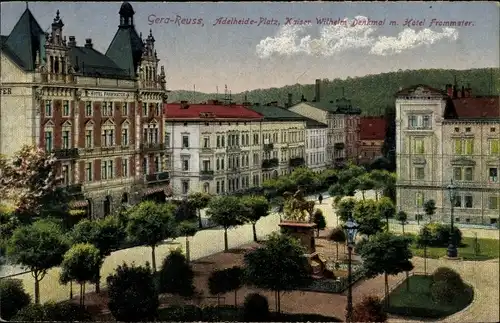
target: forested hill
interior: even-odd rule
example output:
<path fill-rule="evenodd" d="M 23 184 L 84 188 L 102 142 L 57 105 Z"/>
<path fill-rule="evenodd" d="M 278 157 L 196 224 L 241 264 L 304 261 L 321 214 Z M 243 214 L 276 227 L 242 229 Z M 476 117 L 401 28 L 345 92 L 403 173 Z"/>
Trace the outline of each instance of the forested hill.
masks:
<path fill-rule="evenodd" d="M 459 86 L 470 84 L 473 90 L 473 94 L 481 95 L 500 94 L 500 69 L 486 69 L 455 70 L 441 69 L 410 70 L 379 74 L 353 78 L 328 80 L 323 78 L 321 88 L 321 101 L 330 101 L 342 96 L 342 88 L 344 89 L 345 97 L 351 99 L 354 105 L 360 107 L 364 115 L 382 115 L 385 108 L 394 104 L 394 95 L 400 88 L 420 84 L 424 84 L 441 89 L 445 89 L 445 84 L 454 83 L 455 76 Z M 314 84 L 296 84 L 285 87 L 253 90 L 246 93 L 248 101 L 256 103 L 265 103 L 276 101 L 283 105 L 287 102 L 287 94 L 292 92 L 294 104 L 301 99 L 302 93 L 307 100 L 314 100 Z M 169 102 L 184 100 L 192 102 L 202 102 L 218 97 L 215 93 L 210 94 L 183 90 L 170 92 Z M 232 94 L 232 102 L 243 102 L 245 93 Z M 222 100 L 224 95 L 219 92 L 218 99 Z"/>

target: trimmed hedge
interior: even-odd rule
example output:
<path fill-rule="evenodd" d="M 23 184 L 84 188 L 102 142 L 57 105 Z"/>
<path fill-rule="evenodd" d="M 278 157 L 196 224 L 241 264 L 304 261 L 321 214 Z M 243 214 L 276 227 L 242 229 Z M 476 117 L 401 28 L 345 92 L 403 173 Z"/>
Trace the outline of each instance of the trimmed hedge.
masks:
<path fill-rule="evenodd" d="M 30 304 L 22 309 L 13 317 L 12 321 L 68 321 L 83 321 L 87 322 L 92 320 L 90 313 L 84 308 L 77 304 L 65 302 L 63 303 L 57 303 L 49 302 L 42 305 L 36 304 Z"/>
<path fill-rule="evenodd" d="M 427 240 L 426 246 L 444 247 L 448 246 L 450 235 L 450 225 L 439 223 L 433 222 L 427 224 L 421 229 L 419 234 L 416 240 L 418 246 L 422 246 L 425 244 L 425 240 Z M 455 227 L 453 228 L 454 240 L 456 246 L 460 246 L 462 241 L 462 234 L 459 228 Z M 425 239 L 424 234 L 424 230 L 428 230 L 429 234 L 428 239 Z"/>
<path fill-rule="evenodd" d="M 341 277 L 340 280 L 324 278 L 322 279 L 315 279 L 312 284 L 306 287 L 300 288 L 297 290 L 331 293 L 343 293 L 348 287 L 348 277 Z M 365 277 L 366 272 L 362 266 L 360 266 L 356 269 L 353 268 L 352 275 L 352 285 L 353 285 L 360 280 Z"/>

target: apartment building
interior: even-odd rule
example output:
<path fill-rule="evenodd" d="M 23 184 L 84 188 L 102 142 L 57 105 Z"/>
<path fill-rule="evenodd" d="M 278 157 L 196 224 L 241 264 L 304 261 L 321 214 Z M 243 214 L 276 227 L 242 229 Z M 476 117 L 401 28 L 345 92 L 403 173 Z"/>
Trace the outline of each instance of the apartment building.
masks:
<path fill-rule="evenodd" d="M 458 222 L 488 224 L 498 223 L 500 211 L 500 184 L 498 176 L 500 165 L 500 111 L 499 98 L 495 96 L 473 96 L 470 88 L 447 85 L 445 90 L 436 89 L 425 85 L 418 85 L 399 91 L 396 95 L 396 130 L 397 192 L 397 204 L 412 215 L 422 212 L 423 202 L 432 199 L 436 201 L 437 210 L 435 218 L 446 222 L 450 221 L 451 211 L 451 203 L 447 189 L 452 180 L 457 188 L 457 197 L 454 202 L 454 220 Z"/>
<path fill-rule="evenodd" d="M 372 116 L 360 117 L 359 149 L 358 147 L 359 153 L 358 162 L 361 164 L 369 164 L 376 158 L 382 155 L 382 149 L 386 134 L 386 118 L 383 116 L 378 117 Z"/>
<path fill-rule="evenodd" d="M 327 155 L 326 144 L 328 139 L 327 136 L 327 131 L 328 127 L 327 125 L 312 119 L 306 119 L 306 128 L 305 151 L 305 162 L 307 167 L 312 170 L 316 172 L 320 172 L 326 169 L 327 165 Z"/>
<path fill-rule="evenodd" d="M 27 7 L 8 36 L 1 36 L 1 56 L 0 153 L 10 156 L 26 144 L 39 146 L 54 154 L 58 161 L 58 171 L 75 200 L 71 207 L 85 209 L 89 215 L 98 217 L 109 214 L 123 203 L 134 203 L 153 194 L 168 194 L 168 174 L 163 161 L 163 126 L 162 105 L 167 98 L 164 66 L 159 67 L 154 38 L 151 31 L 145 40 L 137 32 L 134 25 L 134 10 L 129 3 L 123 2 L 116 18 L 118 29 L 105 54 L 95 49 L 91 39 L 86 39 L 84 46 L 79 46 L 74 36 L 65 37 L 63 17 L 58 10 L 47 34 Z"/>

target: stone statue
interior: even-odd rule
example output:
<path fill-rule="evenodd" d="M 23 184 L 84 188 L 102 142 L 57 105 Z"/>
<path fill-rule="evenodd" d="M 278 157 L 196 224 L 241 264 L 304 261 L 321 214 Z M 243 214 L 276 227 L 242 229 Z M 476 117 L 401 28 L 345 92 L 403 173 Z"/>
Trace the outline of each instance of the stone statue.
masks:
<path fill-rule="evenodd" d="M 306 222 L 312 222 L 315 202 L 313 201 L 307 201 L 304 197 L 303 191 L 299 189 L 293 194 L 289 192 L 285 192 L 283 195 L 285 200 L 284 207 L 284 216 L 286 220 Z"/>
<path fill-rule="evenodd" d="M 75 93 L 75 98 L 78 102 L 79 101 L 81 100 L 82 92 L 81 90 L 77 90 Z"/>

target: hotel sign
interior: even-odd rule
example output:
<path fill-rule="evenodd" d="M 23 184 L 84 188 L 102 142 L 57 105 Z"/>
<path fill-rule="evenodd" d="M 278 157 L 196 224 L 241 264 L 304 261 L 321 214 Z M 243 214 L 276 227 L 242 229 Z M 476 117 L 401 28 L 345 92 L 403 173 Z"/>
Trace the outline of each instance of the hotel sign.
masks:
<path fill-rule="evenodd" d="M 0 90 L 0 94 L 3 95 L 11 95 L 12 93 L 12 92 L 11 88 L 1 88 Z"/>
<path fill-rule="evenodd" d="M 86 91 L 86 96 L 93 97 L 115 98 L 126 98 L 130 96 L 130 93 L 124 92 L 104 91 Z"/>

